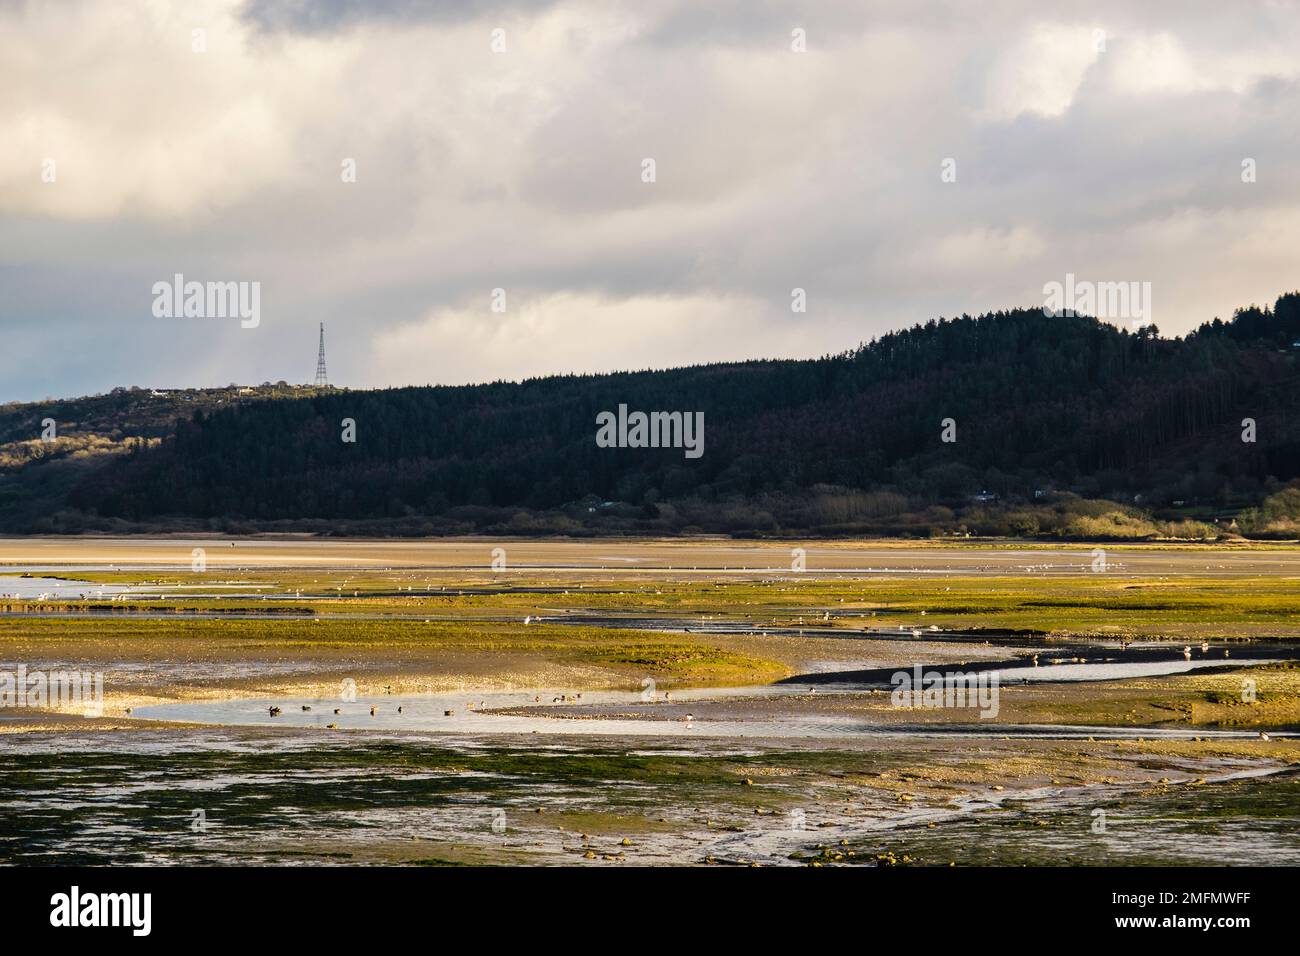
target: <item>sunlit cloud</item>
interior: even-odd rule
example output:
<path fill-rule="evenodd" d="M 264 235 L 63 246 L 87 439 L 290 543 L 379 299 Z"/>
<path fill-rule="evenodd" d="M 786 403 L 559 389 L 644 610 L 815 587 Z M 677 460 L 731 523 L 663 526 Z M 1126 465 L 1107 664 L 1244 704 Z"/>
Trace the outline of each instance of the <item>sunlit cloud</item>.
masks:
<path fill-rule="evenodd" d="M 1166 335 L 1297 285 L 1288 262 L 1264 236 L 1291 237 L 1300 203 L 1298 19 L 1267 3 L 1246 18 L 1212 4 L 1062 4 L 1047 18 L 1038 5 L 880 4 L 867 13 L 839 3 L 717 3 L 705 16 L 694 3 L 486 2 L 448 4 L 125 1 L 0 5 L 0 284 L 0 323 L 42 361 L 0 354 L 3 399 L 101 391 L 120 384 L 177 385 L 311 378 L 317 322 L 326 321 L 334 379 L 352 387 L 454 381 L 840 351 L 888 330 L 933 317 L 1039 303 L 1041 285 L 1066 273 L 1153 282 Z M 263 318 L 255 331 L 151 316 L 151 285 L 180 271 L 198 280 L 260 282 Z M 495 317 L 485 310 L 493 288 L 509 290 L 511 310 Z M 807 313 L 790 310 L 793 288 L 807 290 Z M 1254 183 L 1241 180 L 1246 158 L 1259 170 Z"/>

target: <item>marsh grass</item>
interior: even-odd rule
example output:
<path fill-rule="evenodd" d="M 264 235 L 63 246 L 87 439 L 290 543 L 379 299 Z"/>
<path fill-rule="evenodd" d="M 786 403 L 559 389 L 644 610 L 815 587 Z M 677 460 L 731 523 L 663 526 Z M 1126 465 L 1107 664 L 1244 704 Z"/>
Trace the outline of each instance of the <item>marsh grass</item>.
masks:
<path fill-rule="evenodd" d="M 590 577 L 474 575 L 426 592 L 410 572 L 313 574 L 302 579 L 293 571 L 261 571 L 237 579 L 273 587 L 278 594 L 303 592 L 304 597 L 271 601 L 258 598 L 174 596 L 162 601 L 136 598 L 118 602 L 9 602 L 8 610 L 49 614 L 97 607 L 116 617 L 132 614 L 241 613 L 279 617 L 316 616 L 328 621 L 334 617 L 455 618 L 470 622 L 557 615 L 572 612 L 712 618 L 752 623 L 756 626 L 818 626 L 854 630 L 904 623 L 947 630 L 1008 631 L 1066 636 L 1156 637 L 1215 633 L 1224 636 L 1300 636 L 1300 579 L 1280 576 L 1143 578 L 1113 575 L 935 575 L 864 579 L 803 577 L 793 574 L 757 580 L 689 581 L 630 579 L 593 585 Z M 230 575 L 212 574 L 175 578 L 149 578 L 114 571 L 115 583 L 208 584 L 234 580 Z M 362 621 L 349 638 L 329 638 L 367 642 L 377 638 Z M 401 628 L 385 633 L 384 641 L 407 640 Z"/>
<path fill-rule="evenodd" d="M 278 652 L 320 650 L 402 652 L 436 661 L 440 655 L 463 654 L 505 658 L 534 657 L 551 662 L 613 668 L 638 679 L 648 674 L 699 684 L 762 683 L 790 675 L 789 668 L 776 662 L 720 648 L 686 634 L 679 639 L 661 633 L 630 630 L 482 622 L 389 620 L 165 619 L 118 616 L 106 618 L 64 617 L 0 618 L 0 659 L 22 659 L 88 653 L 134 659 L 240 653 L 259 659 Z"/>

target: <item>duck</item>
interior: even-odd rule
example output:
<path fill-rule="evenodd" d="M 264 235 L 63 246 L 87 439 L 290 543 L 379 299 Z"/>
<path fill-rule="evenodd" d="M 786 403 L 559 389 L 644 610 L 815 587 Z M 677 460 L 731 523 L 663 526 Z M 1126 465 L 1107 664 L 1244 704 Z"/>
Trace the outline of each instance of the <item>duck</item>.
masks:
<path fill-rule="evenodd" d="M 281 708 L 277 706 L 270 706 L 268 709 L 269 715 L 273 717 L 281 715 Z"/>
<path fill-rule="evenodd" d="M 338 715 L 341 714 L 341 708 L 336 708 L 332 711 L 334 715 Z"/>
<path fill-rule="evenodd" d="M 311 711 L 312 708 L 308 705 L 302 705 L 302 711 L 306 712 Z"/>
<path fill-rule="evenodd" d="M 373 705 L 370 709 L 370 715 L 375 717 L 376 713 L 376 709 Z"/>

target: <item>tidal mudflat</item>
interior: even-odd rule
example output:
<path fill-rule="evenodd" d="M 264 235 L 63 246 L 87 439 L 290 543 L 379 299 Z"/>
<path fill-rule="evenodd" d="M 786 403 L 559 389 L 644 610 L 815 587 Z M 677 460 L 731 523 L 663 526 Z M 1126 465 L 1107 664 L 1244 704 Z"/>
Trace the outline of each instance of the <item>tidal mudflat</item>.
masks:
<path fill-rule="evenodd" d="M 1283 547 L 1108 547 L 1100 565 L 1093 548 L 722 541 L 362 541 L 179 539 L 0 540 L 0 672 L 99 671 L 105 680 L 98 713 L 53 704 L 0 708 L 0 859 L 11 862 L 758 864 L 1300 863 L 1300 665 L 1300 550 Z M 996 687 L 996 709 L 898 700 L 896 674 L 960 674 Z"/>

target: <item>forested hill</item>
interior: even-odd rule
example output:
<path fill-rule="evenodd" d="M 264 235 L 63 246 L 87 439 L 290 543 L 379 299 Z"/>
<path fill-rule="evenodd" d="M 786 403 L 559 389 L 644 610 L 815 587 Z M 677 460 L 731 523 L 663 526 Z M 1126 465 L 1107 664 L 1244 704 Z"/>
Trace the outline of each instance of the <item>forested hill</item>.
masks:
<path fill-rule="evenodd" d="M 1283 532 L 1292 516 L 1275 514 L 1286 483 L 1300 476 L 1300 347 L 1300 294 L 1288 294 L 1269 309 L 1249 308 L 1180 339 L 1163 339 L 1151 328 L 1133 334 L 1086 317 L 1045 317 L 1038 308 L 936 321 L 882 337 L 850 353 L 809 361 L 766 361 L 468 386 L 325 392 L 197 411 L 154 447 L 137 446 L 85 474 L 69 492 L 58 517 L 26 530 L 187 527 L 217 530 L 284 528 L 413 534 L 471 530 L 504 531 L 946 532 L 1060 533 L 1085 520 L 1100 534 L 1158 527 L 1151 522 L 1191 518 Z M 703 412 L 703 455 L 692 459 L 680 448 L 599 447 L 596 416 L 622 405 L 633 411 Z M 1255 441 L 1243 441 L 1243 419 L 1253 419 Z M 345 419 L 354 421 L 355 441 L 344 441 Z"/>

